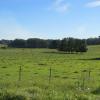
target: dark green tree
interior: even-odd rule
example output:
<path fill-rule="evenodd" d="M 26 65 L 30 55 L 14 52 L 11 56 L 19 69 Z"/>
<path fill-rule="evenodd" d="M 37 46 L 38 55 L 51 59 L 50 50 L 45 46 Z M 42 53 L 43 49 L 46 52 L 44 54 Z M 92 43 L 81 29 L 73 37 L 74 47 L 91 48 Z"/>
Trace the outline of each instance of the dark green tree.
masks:
<path fill-rule="evenodd" d="M 59 51 L 66 51 L 67 47 L 67 39 L 65 38 L 63 39 L 62 39 L 58 48 Z"/>
<path fill-rule="evenodd" d="M 87 45 L 86 40 L 82 40 L 80 41 L 81 43 L 79 49 L 80 52 L 87 52 L 88 48 L 87 50 Z"/>
<path fill-rule="evenodd" d="M 66 51 L 70 53 L 74 52 L 74 48 L 75 42 L 73 38 L 67 38 L 67 45 L 66 49 L 67 47 Z"/>
<path fill-rule="evenodd" d="M 71 38 L 64 38 L 61 42 L 59 46 L 59 51 L 64 51 L 69 53 L 78 52 L 76 53 L 81 52 L 86 52 L 87 51 L 87 47 L 86 40 L 77 39 Z"/>
<path fill-rule="evenodd" d="M 60 44 L 60 40 L 52 40 L 50 43 L 49 48 L 52 49 L 57 49 L 58 48 Z"/>
<path fill-rule="evenodd" d="M 26 46 L 26 41 L 22 39 L 16 39 L 12 41 L 9 45 L 11 47 L 21 48 L 25 48 Z"/>

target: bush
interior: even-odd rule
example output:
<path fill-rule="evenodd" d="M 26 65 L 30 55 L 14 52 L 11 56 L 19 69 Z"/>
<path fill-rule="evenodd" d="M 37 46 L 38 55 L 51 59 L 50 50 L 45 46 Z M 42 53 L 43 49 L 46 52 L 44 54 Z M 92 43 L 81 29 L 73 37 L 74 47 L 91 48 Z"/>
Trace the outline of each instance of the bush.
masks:
<path fill-rule="evenodd" d="M 0 92 L 0 100 L 27 100 L 27 99 L 25 95 L 19 94 L 8 92 Z"/>
<path fill-rule="evenodd" d="M 89 97 L 85 95 L 77 95 L 76 100 L 89 100 Z"/>
<path fill-rule="evenodd" d="M 98 87 L 98 88 L 92 91 L 91 93 L 95 94 L 96 95 L 100 95 L 100 87 Z"/>
<path fill-rule="evenodd" d="M 6 48 L 8 47 L 5 46 L 1 47 L 1 49 L 8 49 Z"/>

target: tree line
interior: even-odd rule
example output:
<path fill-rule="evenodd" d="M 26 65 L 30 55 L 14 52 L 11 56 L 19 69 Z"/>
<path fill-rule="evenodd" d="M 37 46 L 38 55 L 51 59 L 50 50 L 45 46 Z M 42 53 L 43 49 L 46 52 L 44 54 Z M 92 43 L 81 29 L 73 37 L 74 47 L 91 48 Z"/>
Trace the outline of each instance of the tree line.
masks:
<path fill-rule="evenodd" d="M 100 45 L 100 36 L 97 38 L 88 38 L 87 40 L 87 44 L 90 45 Z"/>
<path fill-rule="evenodd" d="M 60 51 L 64 51 L 69 53 L 78 52 L 85 52 L 87 51 L 87 47 L 86 40 L 84 39 L 79 39 L 69 38 L 65 38 L 61 40 L 56 40 L 50 39 L 46 40 L 37 38 L 31 38 L 26 40 L 22 39 L 8 40 L 1 40 L 0 42 L 1 44 L 5 44 L 9 46 L 7 47 L 20 48 L 45 48 L 56 49 Z"/>
<path fill-rule="evenodd" d="M 9 46 L 7 47 L 20 48 L 45 48 L 56 49 L 60 51 L 64 51 L 69 53 L 78 52 L 86 52 L 87 50 L 87 45 L 100 45 L 100 35 L 98 38 L 94 38 L 82 39 L 69 38 L 65 38 L 61 40 L 57 39 L 53 40 L 54 39 L 49 39 L 45 40 L 45 39 L 34 38 L 30 38 L 26 40 L 22 39 L 8 40 L 0 40 L 0 44 L 4 44 Z"/>

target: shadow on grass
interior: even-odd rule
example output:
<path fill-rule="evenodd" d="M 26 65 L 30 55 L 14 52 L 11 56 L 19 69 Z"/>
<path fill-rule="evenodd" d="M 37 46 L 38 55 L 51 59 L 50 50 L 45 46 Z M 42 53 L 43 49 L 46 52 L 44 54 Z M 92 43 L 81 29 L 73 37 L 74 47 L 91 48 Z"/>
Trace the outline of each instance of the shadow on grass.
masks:
<path fill-rule="evenodd" d="M 79 60 L 100 60 L 100 58 L 90 58 L 88 59 L 76 59 Z"/>
<path fill-rule="evenodd" d="M 44 52 L 42 53 L 53 54 L 85 54 L 83 53 L 78 53 L 74 52 L 76 53 L 72 53 L 62 52 L 53 51 L 51 52 Z M 66 59 L 69 60 L 100 60 L 100 58 L 81 58 L 79 59 Z"/>
<path fill-rule="evenodd" d="M 72 52 L 74 53 L 65 52 L 61 52 L 53 51 L 51 52 L 44 52 L 42 53 L 54 54 L 82 54 L 84 53 L 80 53 Z"/>

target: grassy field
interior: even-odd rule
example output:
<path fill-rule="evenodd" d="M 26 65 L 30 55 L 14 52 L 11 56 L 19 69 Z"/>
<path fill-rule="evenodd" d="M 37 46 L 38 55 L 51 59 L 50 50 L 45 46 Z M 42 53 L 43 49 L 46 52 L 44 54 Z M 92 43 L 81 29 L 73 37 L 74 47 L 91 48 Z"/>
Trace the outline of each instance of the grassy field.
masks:
<path fill-rule="evenodd" d="M 89 46 L 88 49 L 89 49 L 87 53 L 81 54 L 67 54 L 63 52 L 59 52 L 55 50 L 45 49 L 14 49 L 10 48 L 6 49 L 0 49 L 0 100 L 100 100 L 100 46 Z"/>

